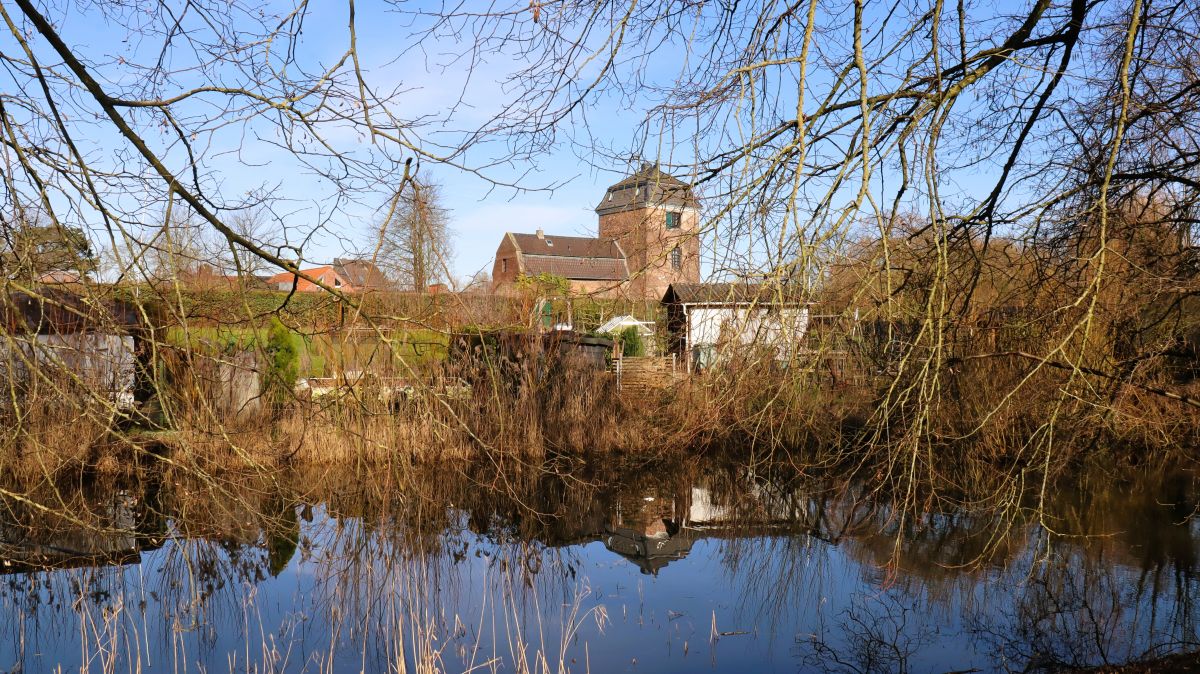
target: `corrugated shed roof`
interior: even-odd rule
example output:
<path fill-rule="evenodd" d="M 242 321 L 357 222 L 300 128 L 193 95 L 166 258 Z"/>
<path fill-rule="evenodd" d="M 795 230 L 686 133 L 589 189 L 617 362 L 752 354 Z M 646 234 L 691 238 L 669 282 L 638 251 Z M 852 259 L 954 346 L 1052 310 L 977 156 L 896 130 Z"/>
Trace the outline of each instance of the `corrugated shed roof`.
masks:
<path fill-rule="evenodd" d="M 682 207 L 696 207 L 698 203 L 690 185 L 660 170 L 658 166 L 653 164 L 645 164 L 640 170 L 609 187 L 595 211 L 601 215 L 651 204 L 664 204 Z"/>
<path fill-rule="evenodd" d="M 774 284 L 718 283 L 673 283 L 668 288 L 662 300 L 665 304 L 749 304 L 753 303 L 768 304 L 808 304 L 798 291 Z"/>
<path fill-rule="evenodd" d="M 567 257 L 624 259 L 624 255 L 615 240 L 587 237 L 558 236 L 546 234 L 542 235 L 522 233 L 510 233 L 519 251 L 527 255 Z"/>
<path fill-rule="evenodd" d="M 33 293 L 17 292 L 0 296 L 0 315 L 3 319 L 4 329 L 12 333 L 41 334 L 71 334 L 84 332 L 105 334 L 126 333 L 139 329 L 142 324 L 140 315 L 134 306 L 121 300 L 94 298 L 54 288 L 44 287 Z"/>
<path fill-rule="evenodd" d="M 629 278 L 628 269 L 624 258 L 594 257 L 574 257 L 524 254 L 524 273 L 528 275 L 547 273 L 575 280 L 600 280 L 623 281 Z"/>

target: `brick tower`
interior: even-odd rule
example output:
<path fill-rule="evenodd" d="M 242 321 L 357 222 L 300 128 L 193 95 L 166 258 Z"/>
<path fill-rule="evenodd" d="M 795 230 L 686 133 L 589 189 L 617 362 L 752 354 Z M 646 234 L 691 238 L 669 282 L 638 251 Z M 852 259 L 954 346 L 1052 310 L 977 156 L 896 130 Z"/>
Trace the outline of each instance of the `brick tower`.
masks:
<path fill-rule="evenodd" d="M 661 171 L 657 165 L 644 164 L 640 170 L 608 188 L 596 211 L 599 216 L 599 238 L 617 240 L 626 255 L 630 277 L 627 293 L 630 297 L 660 300 L 670 284 L 676 282 L 698 283 L 700 279 L 699 246 L 699 205 L 689 185 Z"/>

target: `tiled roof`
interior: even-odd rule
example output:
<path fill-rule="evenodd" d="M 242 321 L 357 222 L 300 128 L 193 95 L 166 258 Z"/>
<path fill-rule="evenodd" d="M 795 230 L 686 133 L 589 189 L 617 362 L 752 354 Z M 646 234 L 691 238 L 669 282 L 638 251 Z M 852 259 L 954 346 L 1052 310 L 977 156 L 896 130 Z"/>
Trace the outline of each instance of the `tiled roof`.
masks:
<path fill-rule="evenodd" d="M 332 266 L 344 281 L 357 288 L 368 289 L 385 288 L 388 284 L 388 280 L 378 267 L 369 260 L 335 258 Z"/>
<path fill-rule="evenodd" d="M 806 303 L 798 292 L 792 289 L 774 284 L 716 283 L 673 283 L 668 288 L 663 298 L 663 303 L 694 304 L 749 304 L 753 303 L 768 304 L 802 304 Z"/>
<path fill-rule="evenodd" d="M 652 204 L 664 204 L 682 207 L 697 207 L 697 201 L 691 188 L 688 184 L 660 170 L 657 165 L 645 164 L 641 169 L 608 188 L 605 195 L 595 209 L 599 215 Z"/>
<path fill-rule="evenodd" d="M 324 280 L 323 277 L 330 273 L 337 274 L 333 267 L 328 265 L 314 268 L 304 269 L 300 270 L 310 277 L 320 280 Z M 291 284 L 296 277 L 291 272 L 282 272 L 271 277 L 267 282 L 273 285 L 284 283 Z M 296 289 L 300 292 L 313 292 L 320 291 L 322 288 L 303 278 L 298 278 L 296 282 Z M 332 279 L 329 279 L 328 285 L 333 285 Z"/>
<path fill-rule="evenodd" d="M 614 240 L 597 238 L 530 234 L 524 233 L 512 233 L 511 236 L 515 242 L 519 251 L 527 255 L 562 257 L 599 258 L 624 259 L 624 254 Z"/>
<path fill-rule="evenodd" d="M 575 280 L 602 280 L 623 281 L 629 278 L 628 269 L 624 258 L 600 257 L 572 257 L 556 255 L 538 255 L 524 254 L 524 273 L 528 275 L 547 273 Z"/>

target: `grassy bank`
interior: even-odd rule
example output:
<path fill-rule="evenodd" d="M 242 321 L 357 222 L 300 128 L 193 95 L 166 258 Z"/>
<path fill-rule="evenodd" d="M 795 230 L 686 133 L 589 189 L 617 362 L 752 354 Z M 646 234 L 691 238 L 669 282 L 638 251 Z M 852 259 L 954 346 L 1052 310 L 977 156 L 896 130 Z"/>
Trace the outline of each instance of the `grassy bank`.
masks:
<path fill-rule="evenodd" d="M 371 379 L 318 396 L 261 397 L 244 410 L 222 402 L 224 384 L 214 373 L 225 357 L 212 343 L 246 343 L 264 339 L 261 332 L 212 329 L 189 332 L 191 361 L 182 363 L 183 375 L 162 378 L 153 404 L 162 409 L 153 417 L 123 417 L 97 398 L 72 394 L 69 382 L 45 390 L 10 429 L 0 450 L 0 469 L 53 479 L 83 472 L 121 470 L 165 454 L 166 460 L 211 472 L 288 465 L 354 465 L 386 468 L 467 460 L 540 461 L 555 457 L 681 455 L 733 449 L 815 470 L 870 477 L 879 489 L 902 495 L 914 507 L 929 496 L 984 499 L 1001 506 L 1014 492 L 1095 465 L 1132 465 L 1194 459 L 1199 420 L 1187 407 L 1145 392 L 1121 391 L 1102 409 L 1082 399 L 1067 407 L 1056 400 L 1073 383 L 1068 375 L 1049 368 L 1032 374 L 1019 363 L 971 362 L 940 374 L 941 397 L 932 405 L 920 404 L 891 377 L 856 374 L 857 385 L 840 385 L 818 359 L 786 369 L 767 361 L 733 363 L 703 375 L 682 378 L 655 391 L 621 392 L 614 376 L 575 359 L 537 360 L 520 365 L 502 360 L 429 357 L 429 353 L 379 356 L 386 347 L 376 338 L 356 342 L 292 335 L 301 377 L 329 374 L 333 361 L 346 370 L 362 366 L 403 375 L 403 385 Z"/>
<path fill-rule="evenodd" d="M 464 327 L 468 314 L 450 316 L 448 307 L 474 303 L 519 316 L 521 299 L 393 295 L 362 298 L 377 311 L 370 322 L 331 325 L 347 315 L 318 297 L 288 298 L 285 293 L 238 296 L 225 292 L 183 294 L 177 307 L 165 291 L 144 307 L 146 315 L 165 316 L 142 342 L 141 372 L 151 388 L 136 413 L 73 380 L 70 370 L 40 369 L 6 409 L 7 431 L 0 440 L 0 469 L 49 479 L 139 466 L 145 460 L 166 460 L 213 471 L 301 464 L 395 466 L 465 460 L 528 461 L 595 455 L 682 455 L 734 449 L 804 467 L 865 476 L 917 509 L 936 498 L 977 499 L 1002 507 L 1017 493 L 1093 465 L 1158 463 L 1194 459 L 1200 443 L 1200 392 L 1187 359 L 1172 351 L 1122 366 L 1089 354 L 1082 365 L 1028 357 L 1056 334 L 1058 324 L 1024 325 L 1019 314 L 992 330 L 997 314 L 935 326 L 916 320 L 813 323 L 804 344 L 784 361 L 773 348 L 729 347 L 708 372 L 680 376 L 643 391 L 621 391 L 612 375 L 582 362 L 545 353 L 521 360 L 495 353 L 453 352 L 448 333 Z M 296 388 L 297 379 L 355 372 L 373 374 L 350 387 L 340 385 L 320 392 Z M 578 300 L 574 311 L 594 321 L 634 304 Z"/>

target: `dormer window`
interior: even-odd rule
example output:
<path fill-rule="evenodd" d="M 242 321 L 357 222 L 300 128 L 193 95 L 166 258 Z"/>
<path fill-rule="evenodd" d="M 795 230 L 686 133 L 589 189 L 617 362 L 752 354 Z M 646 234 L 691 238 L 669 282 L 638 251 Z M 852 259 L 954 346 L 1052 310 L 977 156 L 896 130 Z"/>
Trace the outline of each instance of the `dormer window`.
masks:
<path fill-rule="evenodd" d="M 553 247 L 553 245 L 554 245 L 552 240 L 547 238 L 545 241 L 547 247 Z"/>
<path fill-rule="evenodd" d="M 680 213 L 667 211 L 666 216 L 666 229 L 678 229 L 680 226 Z"/>

